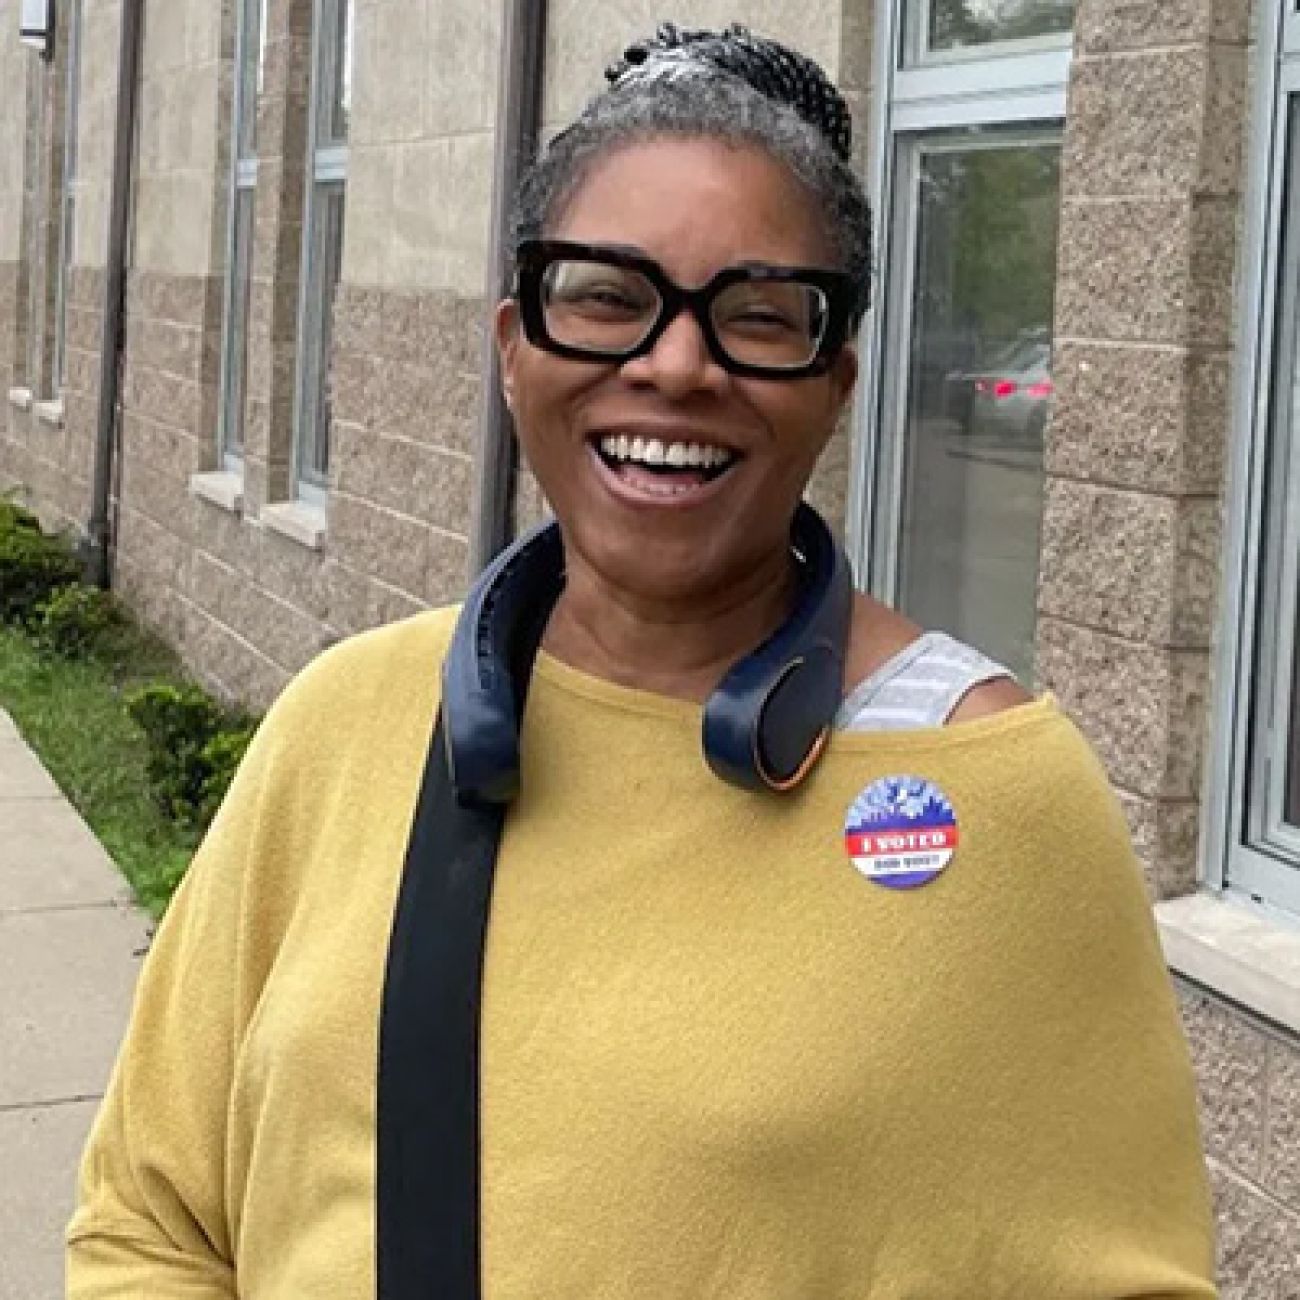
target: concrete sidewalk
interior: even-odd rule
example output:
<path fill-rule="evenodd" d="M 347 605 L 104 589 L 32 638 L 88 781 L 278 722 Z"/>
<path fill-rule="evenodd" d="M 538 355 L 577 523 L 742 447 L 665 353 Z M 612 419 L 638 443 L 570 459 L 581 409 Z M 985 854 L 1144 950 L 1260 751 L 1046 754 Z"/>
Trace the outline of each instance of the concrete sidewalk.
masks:
<path fill-rule="evenodd" d="M 22 740 L 10 719 L 0 710 L 0 1300 L 56 1300 L 63 1295 L 62 1232 L 71 1208 L 78 1158 L 124 1028 L 148 930 L 147 918 L 129 904 L 129 891 L 110 859 Z"/>

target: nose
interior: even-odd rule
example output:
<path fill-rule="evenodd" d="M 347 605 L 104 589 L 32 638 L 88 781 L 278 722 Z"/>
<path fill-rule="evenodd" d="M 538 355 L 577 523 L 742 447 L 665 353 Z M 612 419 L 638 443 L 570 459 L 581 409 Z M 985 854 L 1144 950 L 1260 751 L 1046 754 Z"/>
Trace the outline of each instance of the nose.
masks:
<path fill-rule="evenodd" d="M 699 322 L 689 309 L 684 308 L 676 314 L 650 351 L 625 363 L 622 369 L 623 376 L 629 382 L 652 386 L 669 398 L 678 399 L 700 392 L 717 393 L 728 384 L 728 375 L 711 353 Z"/>

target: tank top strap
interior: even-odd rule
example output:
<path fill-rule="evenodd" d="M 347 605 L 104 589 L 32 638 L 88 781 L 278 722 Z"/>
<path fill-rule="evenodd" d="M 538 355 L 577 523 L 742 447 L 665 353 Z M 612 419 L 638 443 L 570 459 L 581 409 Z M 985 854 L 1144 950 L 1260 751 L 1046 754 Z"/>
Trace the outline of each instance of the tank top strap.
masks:
<path fill-rule="evenodd" d="M 943 725 L 968 691 L 985 682 L 1014 675 L 1006 668 L 970 646 L 940 631 L 926 632 L 885 662 L 846 696 L 836 716 L 835 727 L 845 731 L 900 730 Z"/>

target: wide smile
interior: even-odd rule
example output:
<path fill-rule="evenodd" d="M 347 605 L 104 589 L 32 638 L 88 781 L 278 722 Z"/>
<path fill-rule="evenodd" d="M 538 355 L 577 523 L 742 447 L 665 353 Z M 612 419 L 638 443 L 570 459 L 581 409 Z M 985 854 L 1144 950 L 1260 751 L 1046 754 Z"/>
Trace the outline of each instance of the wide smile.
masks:
<path fill-rule="evenodd" d="M 609 432 L 595 437 L 588 444 L 605 480 L 617 496 L 638 505 L 681 506 L 699 504 L 715 495 L 719 485 L 741 460 L 741 456 L 732 448 L 708 441 L 664 438 L 651 435 Z"/>

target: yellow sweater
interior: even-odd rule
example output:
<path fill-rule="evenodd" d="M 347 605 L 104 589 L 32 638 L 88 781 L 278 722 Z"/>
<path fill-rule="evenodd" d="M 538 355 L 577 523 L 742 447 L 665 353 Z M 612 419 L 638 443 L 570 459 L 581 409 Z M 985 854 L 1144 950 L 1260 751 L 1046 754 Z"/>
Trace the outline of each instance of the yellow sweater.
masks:
<path fill-rule="evenodd" d="M 937 731 L 838 735 L 804 791 L 790 798 L 759 797 L 724 786 L 701 763 L 698 707 L 602 683 L 543 658 L 525 718 L 523 794 L 510 816 L 500 858 L 486 966 L 483 1036 L 484 1293 L 488 1300 L 956 1300 L 1213 1296 L 1209 1221 L 1186 1053 L 1122 818 L 1089 749 L 1050 700 Z M 378 1011 L 391 917 L 452 614 L 444 611 L 344 643 L 303 673 L 272 712 L 152 948 L 124 1047 L 83 1163 L 79 1204 L 70 1228 L 69 1295 L 77 1300 L 361 1300 L 374 1294 L 373 1164 Z M 884 889 L 856 870 L 845 850 L 845 812 L 872 780 L 904 773 L 931 779 L 952 799 L 961 839 L 947 871 L 919 890 Z"/>

